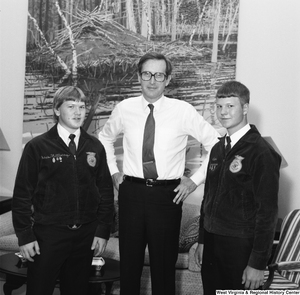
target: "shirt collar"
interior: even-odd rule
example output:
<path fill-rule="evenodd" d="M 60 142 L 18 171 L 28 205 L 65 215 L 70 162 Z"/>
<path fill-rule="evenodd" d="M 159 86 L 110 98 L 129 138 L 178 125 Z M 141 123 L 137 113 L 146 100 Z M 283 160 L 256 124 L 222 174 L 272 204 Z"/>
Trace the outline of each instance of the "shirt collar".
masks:
<path fill-rule="evenodd" d="M 160 109 L 162 105 L 165 100 L 165 96 L 163 94 L 162 97 L 155 102 L 151 104 L 155 105 L 154 106 L 154 112 L 159 110 Z M 148 105 L 150 104 L 142 95 L 142 106 L 144 111 L 147 112 L 148 112 Z"/>
<path fill-rule="evenodd" d="M 67 145 L 68 145 L 70 140 L 69 138 L 70 132 L 65 129 L 59 122 L 57 125 L 58 134 L 63 140 L 66 144 Z M 76 136 L 74 140 L 77 147 L 80 135 L 80 128 L 78 128 L 73 134 L 77 135 Z"/>
<path fill-rule="evenodd" d="M 246 124 L 245 126 L 240 129 L 230 136 L 231 142 L 231 147 L 233 147 L 247 132 L 251 129 L 250 124 Z M 226 136 L 229 136 L 227 132 Z"/>

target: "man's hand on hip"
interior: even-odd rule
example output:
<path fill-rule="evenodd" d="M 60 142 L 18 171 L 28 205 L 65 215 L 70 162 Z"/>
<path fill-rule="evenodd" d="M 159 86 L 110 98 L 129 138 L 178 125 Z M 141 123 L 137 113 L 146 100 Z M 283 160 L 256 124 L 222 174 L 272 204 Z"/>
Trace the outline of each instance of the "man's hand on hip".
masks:
<path fill-rule="evenodd" d="M 173 200 L 174 203 L 179 204 L 179 203 L 184 201 L 188 196 L 191 193 L 197 188 L 197 185 L 189 178 L 185 176 L 182 176 L 180 184 L 174 189 L 174 192 L 178 192 Z"/>
<path fill-rule="evenodd" d="M 119 191 L 119 185 L 123 182 L 124 178 L 124 173 L 120 172 L 118 172 L 114 174 L 113 173 L 112 178 L 114 186 L 116 189 L 117 190 Z"/>

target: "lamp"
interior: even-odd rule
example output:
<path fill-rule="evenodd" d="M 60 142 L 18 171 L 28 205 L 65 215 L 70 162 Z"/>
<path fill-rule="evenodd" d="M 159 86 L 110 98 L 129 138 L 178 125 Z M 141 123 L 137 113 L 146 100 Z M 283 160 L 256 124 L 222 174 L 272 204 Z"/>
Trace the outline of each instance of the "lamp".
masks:
<path fill-rule="evenodd" d="M 3 151 L 10 151 L 10 149 L 7 142 L 1 129 L 0 127 L 0 150 Z"/>
<path fill-rule="evenodd" d="M 275 150 L 281 157 L 282 159 L 280 169 L 282 169 L 288 166 L 288 163 L 287 162 L 280 151 L 271 137 L 267 136 L 265 137 L 263 137 Z"/>

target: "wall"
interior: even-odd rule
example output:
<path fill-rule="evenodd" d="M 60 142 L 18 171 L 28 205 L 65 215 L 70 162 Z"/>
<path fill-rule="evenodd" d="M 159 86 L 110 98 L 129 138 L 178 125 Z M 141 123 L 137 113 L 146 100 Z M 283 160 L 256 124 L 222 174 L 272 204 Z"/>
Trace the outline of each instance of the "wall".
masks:
<path fill-rule="evenodd" d="M 280 192 L 280 216 L 284 215 L 293 208 L 300 208 L 300 199 L 297 194 L 300 193 L 300 183 L 298 179 L 297 170 L 300 165 L 300 157 L 297 151 L 299 144 L 299 133 L 297 129 L 300 119 L 297 113 L 299 105 L 300 85 L 300 39 L 295 33 L 300 31 L 300 19 L 298 15 L 300 8 L 300 0 L 240 0 L 240 16 L 237 67 L 237 79 L 247 85 L 251 92 L 251 109 L 249 121 L 257 125 L 263 135 L 272 137 L 290 165 L 281 171 Z M 1 64 L 0 75 L 0 125 L 11 148 L 10 152 L 0 152 L 0 194 L 8 194 L 12 191 L 14 178 L 21 153 L 25 56 L 25 43 L 27 23 L 27 1 L 11 0 L 0 0 L 0 60 Z"/>
<path fill-rule="evenodd" d="M 299 16 L 300 6 L 300 0 L 240 0 L 240 11 L 237 65 L 237 79 L 249 87 L 251 95 L 249 121 L 255 124 L 263 136 L 271 136 L 287 161 L 289 166 L 281 170 L 279 210 L 279 215 L 283 216 L 294 208 L 300 208 L 300 183 L 298 173 L 300 165 L 299 144 L 300 134 L 298 130 L 300 123 L 300 117 L 298 113 L 300 104 L 300 40 L 299 36 L 300 28 L 300 20 Z"/>
<path fill-rule="evenodd" d="M 11 151 L 0 151 L 0 195 L 5 196 L 11 196 L 14 183 L 14 179 L 21 154 L 22 141 L 23 121 L 24 82 L 25 64 L 26 39 L 27 29 L 27 18 L 28 0 L 1 0 L 0 3 L 0 94 L 0 125 Z"/>

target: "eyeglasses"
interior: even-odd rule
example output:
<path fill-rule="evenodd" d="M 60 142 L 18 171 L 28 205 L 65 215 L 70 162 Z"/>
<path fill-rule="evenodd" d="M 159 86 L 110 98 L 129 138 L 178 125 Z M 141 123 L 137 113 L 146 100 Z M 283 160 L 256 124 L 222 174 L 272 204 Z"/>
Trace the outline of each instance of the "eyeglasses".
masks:
<path fill-rule="evenodd" d="M 154 78 L 157 82 L 161 82 L 165 81 L 165 80 L 167 77 L 167 75 L 163 73 L 159 72 L 157 72 L 153 74 L 151 72 L 147 71 L 140 73 L 141 78 L 143 81 L 147 81 L 151 80 L 152 77 L 154 77 Z"/>

